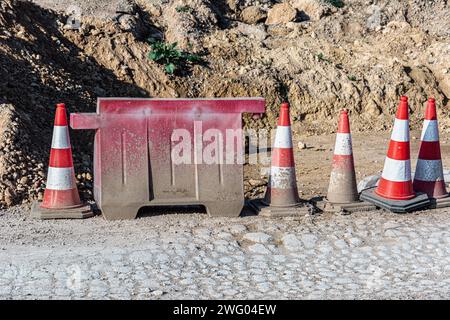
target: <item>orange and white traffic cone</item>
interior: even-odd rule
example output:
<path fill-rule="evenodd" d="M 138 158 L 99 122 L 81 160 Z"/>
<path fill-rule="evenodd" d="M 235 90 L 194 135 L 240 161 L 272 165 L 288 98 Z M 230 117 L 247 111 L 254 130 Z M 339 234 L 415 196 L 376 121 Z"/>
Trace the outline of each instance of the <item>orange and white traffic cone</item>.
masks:
<path fill-rule="evenodd" d="M 413 184 L 414 191 L 426 193 L 430 198 L 437 199 L 448 197 L 449 195 L 446 190 L 443 171 L 439 138 L 439 134 L 436 107 L 434 98 L 429 98 L 425 113 L 425 117 L 421 137 L 421 141 L 414 179 Z"/>
<path fill-rule="evenodd" d="M 83 218 L 92 215 L 91 209 L 88 212 L 86 206 L 81 203 L 76 183 L 72 155 L 65 105 L 58 103 L 56 111 L 48 171 L 46 188 L 44 194 L 43 202 L 39 205 L 33 208 L 35 216 L 43 219 L 50 218 Z"/>
<path fill-rule="evenodd" d="M 380 206 L 395 212 L 406 212 L 426 206 L 430 204 L 429 200 L 424 198 L 423 195 L 417 196 L 413 189 L 411 175 L 410 148 L 409 114 L 408 99 L 406 96 L 402 96 L 399 106 L 397 111 L 388 151 L 383 170 L 379 183 L 374 192 L 374 196 L 370 197 L 371 188 L 362 193 L 361 198 Z"/>
<path fill-rule="evenodd" d="M 347 110 L 343 109 L 340 113 L 332 164 L 332 168 L 326 201 L 320 205 L 324 211 L 341 212 L 367 211 L 377 209 L 374 205 L 359 200 L 359 196 L 357 188 L 351 135 L 349 119 Z"/>
<path fill-rule="evenodd" d="M 256 202 L 254 206 L 259 211 L 261 211 L 261 215 L 272 216 L 285 216 L 298 214 L 298 208 L 305 209 L 300 206 L 305 203 L 299 199 L 298 193 L 293 148 L 289 108 L 289 103 L 283 103 L 281 106 L 279 119 L 275 137 L 274 145 L 272 149 L 272 159 L 269 180 L 264 199 Z"/>
<path fill-rule="evenodd" d="M 357 188 L 352 145 L 348 113 L 345 109 L 341 111 L 336 138 L 330 180 L 327 197 L 327 200 L 332 203 L 350 203 L 359 201 L 359 197 Z"/>
<path fill-rule="evenodd" d="M 299 199 L 297 187 L 295 167 L 291 129 L 289 110 L 289 104 L 284 102 L 281 106 L 280 115 L 275 137 L 274 146 L 272 150 L 272 160 L 269 181 L 264 201 L 267 205 L 276 206 L 291 206 L 299 204 Z"/>
<path fill-rule="evenodd" d="M 49 209 L 62 209 L 78 207 L 82 205 L 79 196 L 76 184 L 72 155 L 65 105 L 58 103 L 56 112 L 51 150 L 48 171 L 46 188 L 44 194 L 44 198 L 41 207 Z"/>
<path fill-rule="evenodd" d="M 406 200 L 414 198 L 416 196 L 413 190 L 411 175 L 410 152 L 409 112 L 408 107 L 407 97 L 403 96 L 397 111 L 388 151 L 379 185 L 375 192 L 384 198 L 396 200 Z"/>

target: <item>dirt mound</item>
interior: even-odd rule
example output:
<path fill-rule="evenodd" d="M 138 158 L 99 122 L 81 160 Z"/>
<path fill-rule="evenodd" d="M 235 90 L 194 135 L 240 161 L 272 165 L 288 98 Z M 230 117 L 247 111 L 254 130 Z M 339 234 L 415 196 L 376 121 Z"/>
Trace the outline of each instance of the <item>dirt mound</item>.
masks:
<path fill-rule="evenodd" d="M 29 2 L 21 1 L 5 1 L 0 4 L 0 66 L 1 106 L 0 129 L 1 139 L 0 150 L 0 202 L 7 206 L 35 199 L 42 199 L 45 183 L 45 178 L 51 140 L 55 103 L 65 102 L 70 112 L 79 111 L 95 111 L 95 103 L 97 95 L 142 95 L 142 90 L 133 84 L 124 82 L 117 78 L 112 71 L 106 69 L 85 54 L 64 35 L 62 17 L 51 11 L 42 9 Z M 91 165 L 90 152 L 92 135 L 84 138 L 85 134 L 72 133 L 76 171 L 80 173 L 80 186 L 83 192 L 83 185 L 89 181 L 83 181 Z M 83 195 L 89 197 L 91 192 L 86 189 Z"/>
<path fill-rule="evenodd" d="M 447 27 L 450 23 L 448 1 L 372 1 L 370 6 L 366 1 L 344 1 L 342 7 L 332 6 L 336 1 L 297 0 L 287 1 L 298 13 L 293 21 L 266 25 L 263 18 L 276 1 L 200 0 L 174 0 L 159 2 L 146 0 L 126 1 L 54 1 L 36 0 L 42 7 L 27 1 L 6 0 L 0 3 L 0 126 L 2 141 L 0 145 L 0 203 L 7 206 L 42 197 L 51 138 L 54 105 L 61 101 L 66 103 L 70 112 L 95 110 L 96 98 L 100 96 L 169 97 L 209 97 L 264 96 L 267 101 L 267 113 L 260 121 L 245 116 L 245 125 L 256 128 L 274 127 L 279 105 L 285 99 L 291 102 L 295 134 L 309 135 L 334 132 L 337 111 L 344 107 L 350 110 L 353 130 L 385 130 L 391 127 L 393 114 L 400 95 L 409 95 L 413 129 L 418 127 L 427 96 L 435 96 L 440 108 L 441 129 L 448 130 L 450 126 L 446 108 L 450 94 L 450 38 Z M 145 40 L 149 37 L 167 42 L 178 42 L 179 48 L 201 55 L 205 62 L 175 75 L 166 74 L 162 66 L 148 59 L 149 45 Z M 92 135 L 72 131 L 76 167 L 83 196 L 90 197 Z M 81 7 L 80 28 L 72 30 L 65 27 L 68 17 L 62 12 L 69 3 Z M 242 22 L 242 11 L 251 6 L 260 6 L 255 12 L 261 15 L 249 24 Z"/>

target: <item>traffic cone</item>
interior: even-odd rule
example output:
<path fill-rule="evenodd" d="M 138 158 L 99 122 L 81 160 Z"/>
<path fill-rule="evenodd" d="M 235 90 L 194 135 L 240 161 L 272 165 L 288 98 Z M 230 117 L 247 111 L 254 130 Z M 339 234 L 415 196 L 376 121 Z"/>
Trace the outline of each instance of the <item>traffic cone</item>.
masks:
<path fill-rule="evenodd" d="M 63 104 L 57 104 L 52 142 L 46 186 L 43 201 L 39 206 L 35 206 L 34 210 L 35 216 L 43 219 L 50 218 L 83 218 L 93 212 L 86 212 L 86 206 L 81 203 L 76 183 L 73 164 L 72 155 L 65 105 Z"/>
<path fill-rule="evenodd" d="M 343 109 L 340 113 L 332 164 L 332 168 L 327 196 L 324 201 L 320 198 L 314 203 L 324 211 L 331 212 L 345 212 L 368 211 L 375 210 L 376 206 L 367 202 L 360 201 L 357 189 L 356 178 L 352 146 L 352 141 L 348 113 L 347 109 Z"/>
<path fill-rule="evenodd" d="M 396 115 L 388 151 L 383 170 L 382 175 L 379 181 L 378 187 L 366 190 L 361 193 L 361 199 L 366 200 L 383 208 L 396 212 L 407 212 L 429 206 L 430 202 L 426 194 L 416 194 L 413 190 L 411 175 L 410 154 L 409 129 L 409 116 L 408 99 L 406 96 L 402 96 Z"/>
<path fill-rule="evenodd" d="M 350 203 L 359 201 L 359 197 L 357 189 L 356 179 L 352 147 L 352 142 L 348 114 L 347 110 L 341 110 L 336 138 L 329 186 L 327 196 L 327 200 L 332 203 Z"/>
<path fill-rule="evenodd" d="M 282 103 L 280 111 L 280 115 L 275 137 L 274 145 L 272 149 L 272 159 L 269 180 L 264 199 L 255 199 L 250 202 L 251 206 L 263 216 L 274 217 L 297 216 L 309 213 L 312 208 L 299 198 L 297 186 L 293 148 L 291 128 L 288 103 Z"/>
<path fill-rule="evenodd" d="M 437 116 L 435 103 L 435 99 L 429 98 L 425 113 L 425 117 L 421 137 L 421 141 L 414 179 L 413 186 L 414 190 L 426 193 L 431 198 L 438 199 L 448 197 L 449 195 L 446 190 L 444 179 L 440 148 L 439 135 Z"/>
<path fill-rule="evenodd" d="M 49 164 L 46 189 L 45 189 L 43 202 L 40 207 L 50 209 L 74 208 L 82 205 L 79 196 L 76 183 L 73 165 L 72 154 L 65 105 L 58 103 L 56 112 L 51 150 Z"/>
<path fill-rule="evenodd" d="M 410 156 L 409 127 L 409 119 L 408 100 L 406 96 L 402 96 L 400 104 L 398 108 L 395 120 L 388 151 L 383 171 L 378 187 L 375 192 L 384 198 L 396 200 L 407 200 L 416 197 L 412 185 L 411 173 Z"/>
<path fill-rule="evenodd" d="M 295 206 L 300 202 L 298 194 L 294 159 L 289 109 L 289 104 L 284 102 L 281 106 L 280 115 L 275 137 L 274 146 L 272 150 L 272 160 L 269 181 L 264 200 L 265 204 L 273 206 Z"/>

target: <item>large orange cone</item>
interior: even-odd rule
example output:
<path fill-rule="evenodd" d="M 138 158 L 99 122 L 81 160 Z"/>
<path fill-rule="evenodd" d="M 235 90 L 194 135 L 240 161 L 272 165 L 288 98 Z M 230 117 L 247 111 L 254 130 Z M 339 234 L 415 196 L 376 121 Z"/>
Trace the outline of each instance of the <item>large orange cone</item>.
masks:
<path fill-rule="evenodd" d="M 41 219 L 62 218 L 85 218 L 93 215 L 90 207 L 82 204 L 79 195 L 76 184 L 68 126 L 65 104 L 58 104 L 56 111 L 53 135 L 46 186 L 43 202 L 39 205 L 35 204 L 32 209 L 32 215 Z"/>
<path fill-rule="evenodd" d="M 410 152 L 409 125 L 409 119 L 408 100 L 406 96 L 402 96 L 400 104 L 397 111 L 388 151 L 383 171 L 378 187 L 375 191 L 377 195 L 387 199 L 398 200 L 406 200 L 414 198 L 416 196 L 413 190 L 411 175 Z"/>
<path fill-rule="evenodd" d="M 347 109 L 341 111 L 336 139 L 329 185 L 327 197 L 327 200 L 332 203 L 351 203 L 359 201 L 359 197 L 357 189 L 356 179 L 352 147 L 352 140 Z"/>
<path fill-rule="evenodd" d="M 300 201 L 298 194 L 294 159 L 293 150 L 291 127 L 289 112 L 289 104 L 284 102 L 281 106 L 280 115 L 273 148 L 272 151 L 272 157 L 271 170 L 267 189 L 264 200 L 264 203 L 271 206 L 296 206 Z"/>
<path fill-rule="evenodd" d="M 56 111 L 53 135 L 48 171 L 46 188 L 44 194 L 44 198 L 41 207 L 49 209 L 53 209 L 74 208 L 82 205 L 79 196 L 76 183 L 73 165 L 72 154 L 65 105 L 58 103 Z"/>
<path fill-rule="evenodd" d="M 444 179 L 440 147 L 437 116 L 436 109 L 435 100 L 430 97 L 425 112 L 425 117 L 421 137 L 421 141 L 413 185 L 415 191 L 426 193 L 429 197 L 437 199 L 450 196 L 449 195 L 446 190 Z"/>
<path fill-rule="evenodd" d="M 409 119 L 408 98 L 402 95 L 400 104 L 397 111 L 388 151 L 381 178 L 377 187 L 364 190 L 361 194 L 360 198 L 374 204 L 379 207 L 395 212 L 400 213 L 408 212 L 431 206 L 431 202 L 427 195 L 423 193 L 416 194 L 413 190 L 411 176 L 410 153 L 409 130 Z"/>

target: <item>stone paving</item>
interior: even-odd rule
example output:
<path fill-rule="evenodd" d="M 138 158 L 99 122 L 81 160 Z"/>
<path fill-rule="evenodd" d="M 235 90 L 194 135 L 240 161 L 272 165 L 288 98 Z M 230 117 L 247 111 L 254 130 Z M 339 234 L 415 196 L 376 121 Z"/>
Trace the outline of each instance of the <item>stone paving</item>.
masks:
<path fill-rule="evenodd" d="M 377 211 L 346 216 L 334 215 L 273 220 L 254 217 L 230 219 L 213 219 L 197 214 L 162 215 L 123 222 L 107 222 L 98 217 L 84 221 L 33 221 L 18 213 L 4 212 L 0 219 L 0 299 L 266 299 L 417 299 L 450 299 L 450 213 L 443 211 L 428 211 L 415 214 L 399 215 Z"/>

